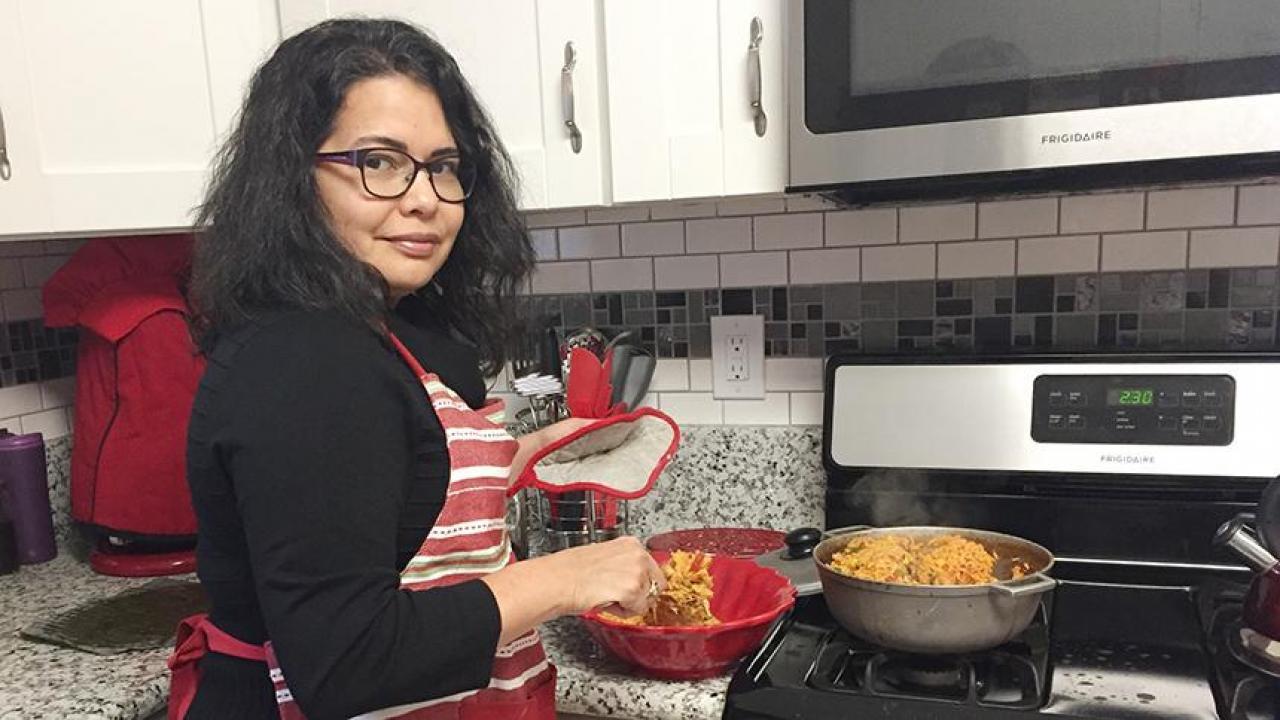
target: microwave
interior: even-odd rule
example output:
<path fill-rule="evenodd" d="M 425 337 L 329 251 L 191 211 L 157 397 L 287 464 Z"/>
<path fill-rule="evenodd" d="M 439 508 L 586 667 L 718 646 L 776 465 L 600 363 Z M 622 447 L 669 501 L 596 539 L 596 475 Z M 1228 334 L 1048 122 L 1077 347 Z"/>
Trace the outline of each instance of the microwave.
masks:
<path fill-rule="evenodd" d="M 1280 169 L 1280 0 L 795 0 L 788 3 L 789 191 L 825 191 L 850 203 L 1035 190 L 1069 190 L 1112 185 L 1274 173 Z"/>

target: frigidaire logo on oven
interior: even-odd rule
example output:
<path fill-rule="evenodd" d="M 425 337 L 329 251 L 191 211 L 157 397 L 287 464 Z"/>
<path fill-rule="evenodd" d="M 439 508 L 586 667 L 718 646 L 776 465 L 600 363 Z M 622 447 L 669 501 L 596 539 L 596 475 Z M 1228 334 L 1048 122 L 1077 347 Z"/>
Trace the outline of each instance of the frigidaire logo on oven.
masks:
<path fill-rule="evenodd" d="M 1102 454 L 1099 459 L 1105 463 L 1133 465 L 1140 464 L 1153 464 L 1155 461 L 1155 457 L 1150 455 L 1130 455 L 1108 454 Z"/>
<path fill-rule="evenodd" d="M 1041 135 L 1041 144 L 1068 144 L 1107 141 L 1112 140 L 1112 130 L 1096 130 L 1084 132 L 1072 132 Z"/>

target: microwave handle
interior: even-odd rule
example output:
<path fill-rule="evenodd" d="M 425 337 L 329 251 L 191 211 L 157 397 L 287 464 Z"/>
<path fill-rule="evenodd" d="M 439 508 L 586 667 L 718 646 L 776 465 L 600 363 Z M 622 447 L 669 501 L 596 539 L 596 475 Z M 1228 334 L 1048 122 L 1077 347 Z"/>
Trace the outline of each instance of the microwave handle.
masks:
<path fill-rule="evenodd" d="M 750 41 L 748 49 L 748 79 L 750 90 L 750 107 L 753 113 L 755 133 L 759 137 L 764 137 L 767 130 L 767 116 L 762 103 L 762 77 L 760 59 L 760 47 L 763 37 L 763 25 L 760 17 L 752 17 L 750 29 Z"/>

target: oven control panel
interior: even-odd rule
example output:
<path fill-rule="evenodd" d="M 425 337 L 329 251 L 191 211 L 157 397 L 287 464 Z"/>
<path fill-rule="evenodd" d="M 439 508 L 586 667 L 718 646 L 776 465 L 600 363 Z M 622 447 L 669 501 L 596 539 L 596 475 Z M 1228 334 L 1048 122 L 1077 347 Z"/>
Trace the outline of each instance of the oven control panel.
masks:
<path fill-rule="evenodd" d="M 1033 388 L 1032 438 L 1038 443 L 1078 443 L 1168 445 L 1228 445 L 1232 442 L 1234 427 L 1235 380 L 1229 375 L 1067 375 L 1036 376 Z"/>

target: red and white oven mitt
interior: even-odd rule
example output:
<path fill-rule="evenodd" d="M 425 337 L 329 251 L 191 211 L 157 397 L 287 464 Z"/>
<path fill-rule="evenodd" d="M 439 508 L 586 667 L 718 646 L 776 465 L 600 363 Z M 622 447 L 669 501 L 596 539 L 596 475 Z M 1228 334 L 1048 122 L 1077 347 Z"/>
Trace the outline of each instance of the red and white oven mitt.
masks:
<path fill-rule="evenodd" d="M 591 423 L 542 448 L 531 457 L 511 491 L 530 486 L 553 494 L 589 490 L 617 499 L 636 499 L 646 494 L 674 455 L 679 442 L 679 428 L 669 416 L 649 406 L 628 411 L 623 404 L 610 405 L 612 390 L 609 380 L 611 357 L 607 356 L 603 363 L 588 350 L 577 348 L 571 351 L 566 402 L 571 417 L 597 419 Z"/>

